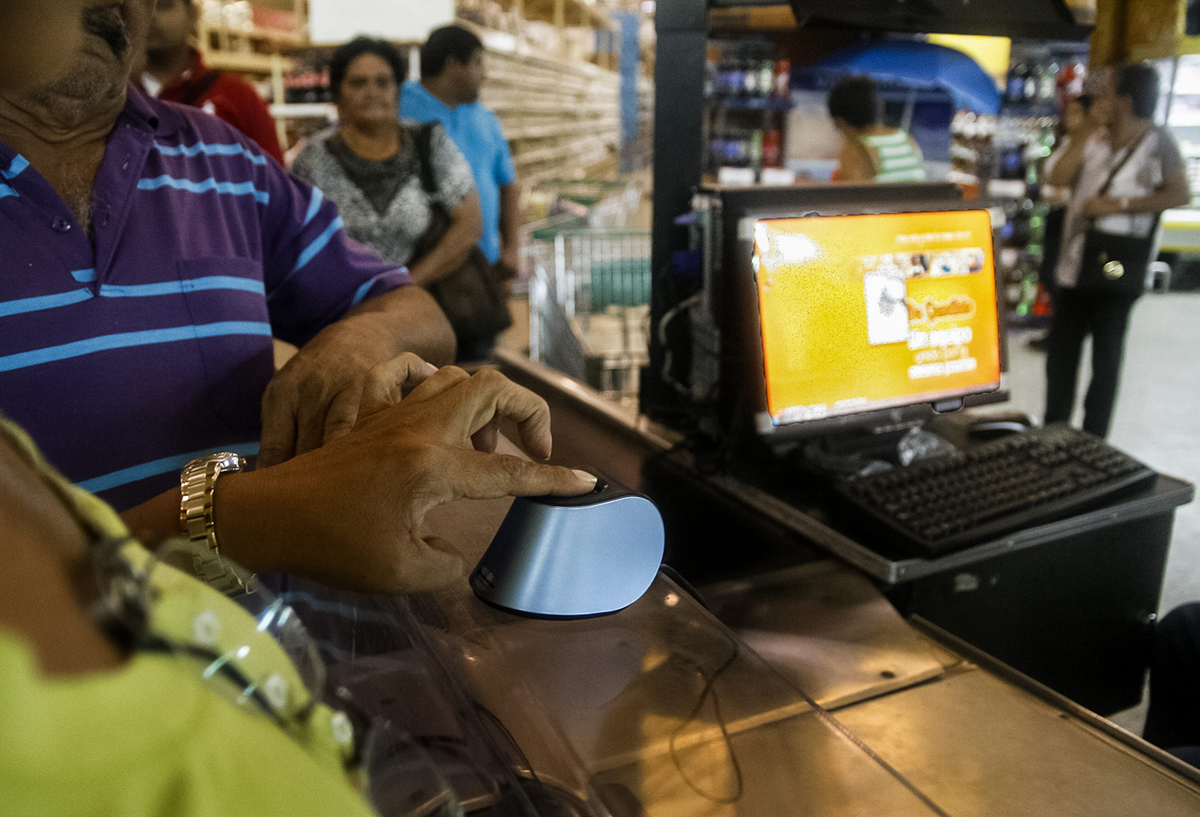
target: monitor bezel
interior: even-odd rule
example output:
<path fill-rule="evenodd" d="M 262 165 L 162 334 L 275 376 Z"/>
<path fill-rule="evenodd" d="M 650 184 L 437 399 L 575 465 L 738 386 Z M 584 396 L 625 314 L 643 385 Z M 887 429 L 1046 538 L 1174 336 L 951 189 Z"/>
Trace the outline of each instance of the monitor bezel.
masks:
<path fill-rule="evenodd" d="M 762 437 L 787 438 L 823 433 L 841 428 L 879 425 L 886 428 L 928 417 L 934 414 L 961 408 L 969 397 L 997 392 L 1001 389 L 1000 371 L 995 380 L 978 387 L 964 387 L 897 397 L 888 400 L 886 405 L 876 405 L 865 410 L 848 411 L 817 419 L 777 423 L 767 407 L 766 372 L 760 310 L 756 308 L 754 316 L 759 339 L 755 370 L 757 377 L 755 396 L 762 399 L 754 416 L 756 432 Z M 877 215 L 974 212 L 991 217 L 981 206 L 914 210 L 893 210 L 880 213 L 810 213 L 800 218 L 865 217 Z M 753 257 L 753 226 L 760 221 L 780 220 L 772 217 L 746 217 L 739 224 L 739 239 L 749 236 L 748 249 Z M 994 247 L 989 247 L 992 260 L 992 295 L 997 316 L 997 358 L 999 358 L 1000 339 L 998 291 L 995 268 Z M 756 292 L 756 307 L 760 306 L 758 298 L 756 274 L 751 270 Z M 912 406 L 922 407 L 914 414 L 904 410 Z M 993 241 L 993 233 L 989 229 L 988 240 Z"/>
<path fill-rule="evenodd" d="M 724 290 L 727 300 L 722 310 L 722 402 L 727 419 L 734 431 L 739 427 L 767 445 L 774 446 L 818 436 L 855 432 L 878 433 L 922 423 L 942 411 L 1006 400 L 1002 381 L 953 401 L 921 399 L 883 408 L 781 425 L 762 422 L 762 415 L 768 415 L 764 365 L 756 279 L 752 268 L 753 242 L 752 224 L 758 220 L 802 217 L 985 210 L 981 203 L 964 201 L 957 186 L 940 183 L 890 185 L 835 185 L 824 188 L 792 189 L 792 197 L 776 193 L 760 196 L 748 188 L 716 188 L 722 199 Z M 995 292 L 1002 374 L 1006 368 L 1005 327 L 1004 313 L 1000 303 L 1001 287 L 997 278 Z"/>

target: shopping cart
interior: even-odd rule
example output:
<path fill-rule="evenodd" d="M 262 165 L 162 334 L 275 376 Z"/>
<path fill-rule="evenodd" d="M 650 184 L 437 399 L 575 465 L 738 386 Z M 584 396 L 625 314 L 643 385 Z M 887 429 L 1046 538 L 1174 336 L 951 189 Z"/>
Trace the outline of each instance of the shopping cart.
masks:
<path fill-rule="evenodd" d="M 628 215 L 638 210 L 642 197 L 641 189 L 636 181 L 629 180 L 563 179 L 548 179 L 538 182 L 537 193 L 543 197 L 550 196 L 559 202 L 570 202 L 586 213 L 586 225 L 591 228 L 626 228 Z"/>
<path fill-rule="evenodd" d="M 637 396 L 639 369 L 648 362 L 648 328 L 650 285 L 650 232 L 600 228 L 570 229 L 543 228 L 532 232 L 525 252 L 529 273 L 530 333 L 530 356 L 591 385 L 612 400 L 631 401 Z"/>

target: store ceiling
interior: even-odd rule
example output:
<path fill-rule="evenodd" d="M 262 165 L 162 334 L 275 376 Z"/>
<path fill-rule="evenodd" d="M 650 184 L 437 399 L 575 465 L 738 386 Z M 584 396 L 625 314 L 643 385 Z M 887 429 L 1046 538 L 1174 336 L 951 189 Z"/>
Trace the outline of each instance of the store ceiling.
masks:
<path fill-rule="evenodd" d="M 799 24 L 817 23 L 891 32 L 972 34 L 1048 40 L 1083 40 L 1090 34 L 1094 6 L 1086 0 L 1072 0 L 1071 7 L 1063 0 L 788 0 Z M 778 5 L 778 0 L 709 0 L 710 7 L 719 8 Z"/>

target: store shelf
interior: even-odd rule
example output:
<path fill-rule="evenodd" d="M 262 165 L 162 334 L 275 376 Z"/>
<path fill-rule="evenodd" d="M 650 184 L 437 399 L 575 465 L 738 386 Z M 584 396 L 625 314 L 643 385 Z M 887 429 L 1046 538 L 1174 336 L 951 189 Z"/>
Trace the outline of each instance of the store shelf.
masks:
<path fill-rule="evenodd" d="M 204 53 L 205 63 L 212 69 L 262 76 L 273 74 L 276 70 L 281 71 L 290 70 L 294 64 L 292 59 L 276 54 L 264 54 L 256 52 L 246 52 L 210 50 Z"/>
<path fill-rule="evenodd" d="M 282 91 L 282 72 L 292 69 L 295 62 L 284 53 L 307 46 L 306 0 L 254 0 L 249 6 L 249 15 L 243 4 L 220 4 L 205 8 L 197 27 L 197 46 L 210 68 L 245 74 L 258 78 L 271 77 L 277 94 Z"/>
<path fill-rule="evenodd" d="M 619 154 L 620 138 L 619 75 L 585 62 L 566 63 L 511 53 L 489 50 L 486 56 L 488 80 L 483 89 L 482 102 L 497 113 L 511 147 L 518 178 L 522 183 L 535 182 L 541 179 L 577 177 L 598 165 L 609 163 Z"/>
<path fill-rule="evenodd" d="M 505 130 L 505 137 L 510 140 L 542 139 L 552 137 L 584 134 L 594 132 L 597 128 L 604 129 L 618 128 L 620 124 L 618 116 L 614 113 L 611 117 L 569 124 L 553 123 L 520 126 Z"/>
<path fill-rule="evenodd" d="M 337 118 L 337 110 L 336 105 L 329 103 L 289 103 L 287 104 L 273 104 L 269 106 L 270 114 L 276 118 L 318 118 L 333 121 Z"/>
<path fill-rule="evenodd" d="M 506 11 L 517 11 L 523 19 L 548 23 L 562 27 L 609 28 L 612 23 L 606 12 L 583 0 L 500 0 L 499 5 Z"/>
<path fill-rule="evenodd" d="M 725 98 L 715 97 L 708 100 L 708 104 L 728 110 L 763 111 L 763 110 L 788 111 L 793 107 L 791 101 L 787 99 L 767 98 Z"/>
<path fill-rule="evenodd" d="M 714 8 L 709 11 L 710 28 L 714 31 L 738 31 L 742 30 L 763 31 L 796 31 L 797 22 L 791 7 L 783 3 L 776 5 L 769 5 L 733 8 Z"/>
<path fill-rule="evenodd" d="M 302 47 L 307 45 L 307 38 L 297 31 L 287 31 L 279 29 L 256 27 L 245 29 L 226 26 L 211 26 L 205 26 L 208 33 L 222 39 L 233 41 L 241 40 L 276 44 L 281 46 Z"/>

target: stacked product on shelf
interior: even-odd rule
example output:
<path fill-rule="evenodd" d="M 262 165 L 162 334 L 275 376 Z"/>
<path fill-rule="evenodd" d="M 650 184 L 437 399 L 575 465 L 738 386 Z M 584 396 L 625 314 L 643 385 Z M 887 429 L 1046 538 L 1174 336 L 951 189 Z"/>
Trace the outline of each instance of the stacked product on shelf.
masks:
<path fill-rule="evenodd" d="M 747 168 L 757 175 L 762 169 L 782 167 L 785 154 L 784 145 L 785 118 L 790 106 L 791 63 L 786 59 L 776 57 L 773 43 L 760 40 L 711 42 L 705 78 L 706 113 L 705 117 L 706 173 L 716 176 L 720 168 Z"/>

